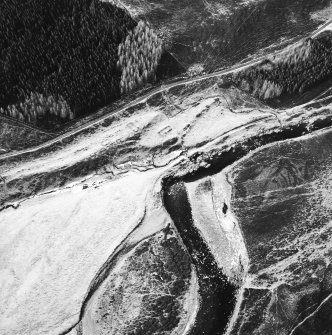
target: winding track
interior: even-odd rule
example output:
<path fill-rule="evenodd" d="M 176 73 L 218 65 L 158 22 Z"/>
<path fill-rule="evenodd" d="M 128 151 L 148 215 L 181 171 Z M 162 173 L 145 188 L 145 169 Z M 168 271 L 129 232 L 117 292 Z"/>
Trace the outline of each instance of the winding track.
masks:
<path fill-rule="evenodd" d="M 125 106 L 119 109 L 111 114 L 106 114 L 94 120 L 90 121 L 76 129 L 70 131 L 52 139 L 42 144 L 35 147 L 29 149 L 25 149 L 17 152 L 12 153 L 4 154 L 0 156 L 0 161 L 6 159 L 20 156 L 29 153 L 37 152 L 38 150 L 49 147 L 56 143 L 60 142 L 65 139 L 103 121 L 111 116 L 113 116 L 141 103 L 143 103 L 148 99 L 154 95 L 162 92 L 174 87 L 192 83 L 219 76 L 229 74 L 235 71 L 243 69 L 259 63 L 264 60 L 267 56 L 266 55 L 257 58 L 257 59 L 241 64 L 237 65 L 225 70 L 215 71 L 217 72 L 202 75 L 198 77 L 185 79 L 183 80 L 165 85 L 162 85 L 141 97 L 134 100 Z M 314 37 L 331 25 L 331 31 L 332 29 L 332 19 L 326 22 L 310 35 L 310 37 Z M 283 52 L 283 49 L 270 54 L 270 56 L 277 55 Z"/>

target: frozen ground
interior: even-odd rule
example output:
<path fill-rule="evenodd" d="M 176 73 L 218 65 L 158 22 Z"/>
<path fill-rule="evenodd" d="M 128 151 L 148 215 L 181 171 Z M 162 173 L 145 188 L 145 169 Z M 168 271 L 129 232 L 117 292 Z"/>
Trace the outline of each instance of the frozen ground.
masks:
<path fill-rule="evenodd" d="M 222 89 L 218 77 L 171 88 L 151 96 L 147 101 L 101 121 L 55 144 L 8 158 L 0 158 L 0 294 L 2 303 L 0 307 L 0 328 L 2 334 L 50 334 L 79 333 L 80 329 L 75 326 L 86 316 L 84 307 L 112 271 L 110 264 L 115 254 L 137 246 L 140 242 L 162 231 L 177 230 L 163 205 L 163 181 L 202 170 L 203 176 L 185 183 L 192 207 L 193 220 L 214 255 L 219 267 L 238 285 L 243 282 L 248 260 L 231 203 L 229 185 L 223 176 L 207 177 L 204 173 L 217 165 L 214 160 L 222 154 L 235 152 L 235 148 L 242 148 L 243 155 L 253 147 L 261 146 L 260 138 L 271 136 L 270 141 L 300 135 L 313 129 L 331 125 L 332 113 L 329 91 L 306 104 L 289 109 L 278 110 L 267 106 L 236 88 Z M 186 287 L 184 309 L 182 325 L 190 325 L 197 312 L 198 300 L 193 293 L 190 300 L 187 292 L 198 292 L 193 273 L 190 286 Z M 263 274 L 268 275 L 281 268 L 268 268 Z M 181 236 L 176 235 L 179 245 L 182 249 Z M 309 234 L 298 238 L 311 239 Z"/>
<path fill-rule="evenodd" d="M 211 250 L 219 266 L 228 277 L 232 281 L 241 283 L 243 276 L 243 271 L 248 267 L 248 258 L 240 227 L 238 225 L 237 220 L 228 208 L 230 205 L 230 200 L 225 187 L 225 181 L 223 181 L 223 175 L 218 175 L 214 177 L 208 177 L 195 182 L 186 183 L 186 186 L 192 208 L 192 213 L 195 225 Z"/>
<path fill-rule="evenodd" d="M 145 212 L 145 200 L 155 181 L 156 172 L 148 172 L 137 178 L 134 174 L 105 184 L 101 187 L 82 190 L 82 185 L 66 190 L 35 197 L 22 203 L 19 210 L 9 209 L 1 213 L 1 240 L 0 244 L 1 280 L 1 322 L 2 334 L 60 334 L 78 321 L 79 313 L 90 283 L 98 271 L 122 241 L 139 223 L 143 219 Z"/>
<path fill-rule="evenodd" d="M 246 334 L 254 329 L 255 334 L 266 334 L 276 332 L 281 335 L 292 334 L 310 334 L 314 335 L 331 333 L 331 296 L 332 292 L 331 261 L 332 246 L 330 237 L 332 232 L 330 198 L 331 180 L 331 129 L 315 134 L 267 146 L 253 152 L 226 169 L 225 173 L 229 182 L 232 186 L 232 195 L 231 206 L 241 228 L 249 257 L 249 268 L 243 288 L 243 293 L 237 318 L 230 334 Z"/>
<path fill-rule="evenodd" d="M 302 120 L 313 121 L 332 114 L 326 107 L 323 112 L 309 106 L 282 111 L 278 113 L 258 103 L 240 101 L 241 93 L 233 89 L 226 92 L 213 83 L 206 88 L 186 95 L 186 87 L 180 92 L 166 92 L 160 99 L 167 102 L 155 106 L 152 101 L 105 127 L 101 125 L 54 149 L 45 150 L 32 156 L 27 155 L 18 160 L 2 161 L 1 176 L 5 179 L 1 193 L 3 206 L 9 203 L 18 202 L 20 207 L 4 209 L 1 213 L 1 291 L 1 326 L 3 334 L 60 334 L 78 322 L 80 310 L 94 276 L 114 251 L 143 218 L 146 208 L 158 208 L 162 205 L 160 196 L 161 188 L 161 177 L 185 163 L 187 171 L 205 165 L 205 161 L 193 161 L 192 156 L 198 152 L 209 157 L 215 150 L 225 150 L 238 142 L 261 133 L 275 132 L 289 125 L 299 124 Z M 194 216 L 204 215 L 211 216 L 211 232 L 205 231 L 213 249 L 219 254 L 218 244 L 212 241 L 210 236 L 219 234 L 213 224 L 215 218 L 212 209 L 208 209 L 206 214 L 198 209 L 202 206 L 211 206 L 211 202 L 198 198 L 200 206 L 195 207 Z M 152 227 L 158 217 L 160 230 L 170 222 L 167 214 L 156 215 L 149 209 L 149 215 L 143 224 Z M 97 156 L 107 157 L 102 168 L 93 164 Z M 234 238 L 226 235 L 224 245 L 232 245 Z M 46 181 L 38 187 L 38 192 L 34 191 L 35 183 L 40 179 Z M 151 228 L 141 232 L 141 239 L 151 233 Z M 78 164 L 81 172 L 76 175 L 76 170 L 70 170 Z M 228 232 L 229 226 L 225 221 L 224 231 Z M 193 183 L 189 188 L 194 192 L 195 188 Z M 107 152 L 117 146 L 118 150 Z"/>

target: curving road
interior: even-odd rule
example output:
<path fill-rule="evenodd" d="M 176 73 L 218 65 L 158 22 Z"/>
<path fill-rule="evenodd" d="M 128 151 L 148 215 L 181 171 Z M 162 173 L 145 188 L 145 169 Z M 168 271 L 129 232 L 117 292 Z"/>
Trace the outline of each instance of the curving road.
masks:
<path fill-rule="evenodd" d="M 243 69 L 259 63 L 265 59 L 266 59 L 267 55 L 256 58 L 258 59 L 250 61 L 237 65 L 225 70 L 215 71 L 217 72 L 202 75 L 197 77 L 185 79 L 180 81 L 161 86 L 142 96 L 134 100 L 125 106 L 119 109 L 111 114 L 106 114 L 94 120 L 90 121 L 74 130 L 69 131 L 54 138 L 42 144 L 32 148 L 26 149 L 16 152 L 12 153 L 4 154 L 0 156 L 0 160 L 4 160 L 9 158 L 16 157 L 29 153 L 37 152 L 38 150 L 49 147 L 56 143 L 60 142 L 65 139 L 103 121 L 111 116 L 113 116 L 141 103 L 143 103 L 148 99 L 154 95 L 167 90 L 174 87 L 192 83 L 219 76 L 229 74 L 235 71 Z M 321 26 L 314 32 L 309 37 L 314 37 L 324 30 L 329 27 L 332 31 L 332 19 Z M 269 55 L 271 56 L 279 54 L 283 52 L 283 50 L 279 50 Z"/>

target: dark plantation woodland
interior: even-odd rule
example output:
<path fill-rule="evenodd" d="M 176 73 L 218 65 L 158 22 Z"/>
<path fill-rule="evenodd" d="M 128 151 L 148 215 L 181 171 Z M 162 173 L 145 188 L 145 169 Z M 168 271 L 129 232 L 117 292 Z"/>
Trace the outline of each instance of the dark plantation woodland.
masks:
<path fill-rule="evenodd" d="M 146 83 L 173 76 L 183 71 L 173 56 L 163 51 L 162 42 L 147 22 L 137 22 L 132 19 L 128 12 L 109 3 L 97 0 L 0 0 L 0 114 L 50 129 L 55 128 L 71 119 L 85 115 L 118 99 L 123 95 L 143 87 Z M 236 86 L 262 100 L 272 99 L 284 95 L 300 94 L 319 82 L 329 77 L 331 73 L 331 33 L 327 32 L 315 38 L 310 38 L 274 57 L 269 57 L 260 64 L 249 67 L 235 74 L 231 80 Z"/>
<path fill-rule="evenodd" d="M 142 21 L 140 21 L 136 27 L 127 36 L 125 40 L 119 47 L 118 55 L 119 54 L 118 66 L 122 71 L 121 81 L 120 83 L 121 93 L 125 93 L 141 86 L 149 81 L 152 81 L 156 79 L 156 72 L 162 53 L 162 45 L 161 41 L 153 31 L 150 26 Z"/>
<path fill-rule="evenodd" d="M 31 95 L 26 97 L 24 101 L 18 104 L 9 105 L 5 108 L 0 108 L 0 113 L 4 115 L 16 118 L 22 121 L 35 122 L 39 117 L 43 118 L 46 114 L 49 116 L 54 116 L 55 118 L 68 119 L 73 119 L 74 115 L 66 101 L 60 95 L 58 98 L 54 98 L 54 96 L 45 96 L 41 94 L 31 92 Z"/>
<path fill-rule="evenodd" d="M 151 29 L 143 22 L 138 25 L 127 12 L 109 3 L 93 0 L 0 0 L 0 113 L 9 116 L 40 125 L 47 123 L 58 124 L 85 114 L 120 98 L 122 92 L 128 92 L 141 86 L 154 78 L 154 73 L 162 52 L 161 43 Z M 139 54 L 139 62 L 135 61 L 135 56 Z M 130 36 L 127 43 L 126 36 Z"/>
<path fill-rule="evenodd" d="M 234 83 L 245 91 L 261 99 L 266 100 L 281 96 L 282 95 L 300 94 L 317 84 L 329 78 L 332 72 L 332 36 L 331 32 L 326 31 L 314 38 L 308 38 L 295 47 L 290 48 L 281 54 L 265 60 L 258 65 L 246 69 L 233 75 L 233 79 Z"/>

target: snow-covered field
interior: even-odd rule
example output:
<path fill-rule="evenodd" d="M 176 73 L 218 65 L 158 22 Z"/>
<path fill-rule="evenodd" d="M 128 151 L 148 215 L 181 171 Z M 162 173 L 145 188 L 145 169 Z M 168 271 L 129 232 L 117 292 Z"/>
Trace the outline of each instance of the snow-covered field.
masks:
<path fill-rule="evenodd" d="M 228 276 L 230 280 L 240 284 L 248 265 L 248 258 L 240 227 L 239 227 L 236 219 L 229 208 L 230 206 L 230 195 L 227 194 L 227 187 L 224 175 L 221 173 L 213 177 L 208 177 L 195 182 L 186 183 L 186 186 L 192 208 L 192 213 L 195 225 L 211 250 L 220 268 L 223 269 L 223 273 Z"/>
<path fill-rule="evenodd" d="M 108 258 L 127 236 L 143 219 L 145 212 L 145 200 L 155 181 L 156 173 L 153 171 L 140 174 L 139 178 L 134 173 L 114 181 L 105 183 L 102 187 L 83 189 L 81 185 L 70 189 L 33 198 L 22 203 L 18 210 L 9 209 L 1 213 L 0 228 L 0 247 L 1 319 L 1 334 L 60 334 L 78 321 L 80 310 L 92 279 Z"/>
<path fill-rule="evenodd" d="M 81 309 L 95 276 L 115 251 L 125 241 L 136 243 L 172 223 L 162 203 L 162 179 L 170 175 L 184 175 L 192 171 L 209 166 L 208 160 L 217 153 L 227 151 L 236 145 L 256 136 L 272 133 L 303 124 L 309 129 L 315 122 L 332 117 L 332 109 L 327 97 L 290 109 L 276 110 L 263 104 L 235 88 L 221 89 L 216 78 L 198 83 L 184 85 L 150 97 L 146 102 L 114 118 L 111 123 L 103 121 L 56 145 L 6 160 L 0 160 L 0 198 L 2 209 L 0 216 L 0 334 L 61 334 L 73 327 L 79 320 Z M 223 212 L 222 202 L 229 205 L 228 191 L 219 187 L 228 184 L 216 177 L 187 184 L 187 188 L 193 207 L 194 220 L 215 255 L 220 267 L 235 280 L 241 266 L 246 267 L 246 254 L 236 222 L 230 211 Z M 206 193 L 198 191 L 206 182 L 213 186 Z M 18 204 L 17 208 L 5 208 L 10 203 Z M 132 238 L 128 235 L 139 226 L 137 232 Z"/>

